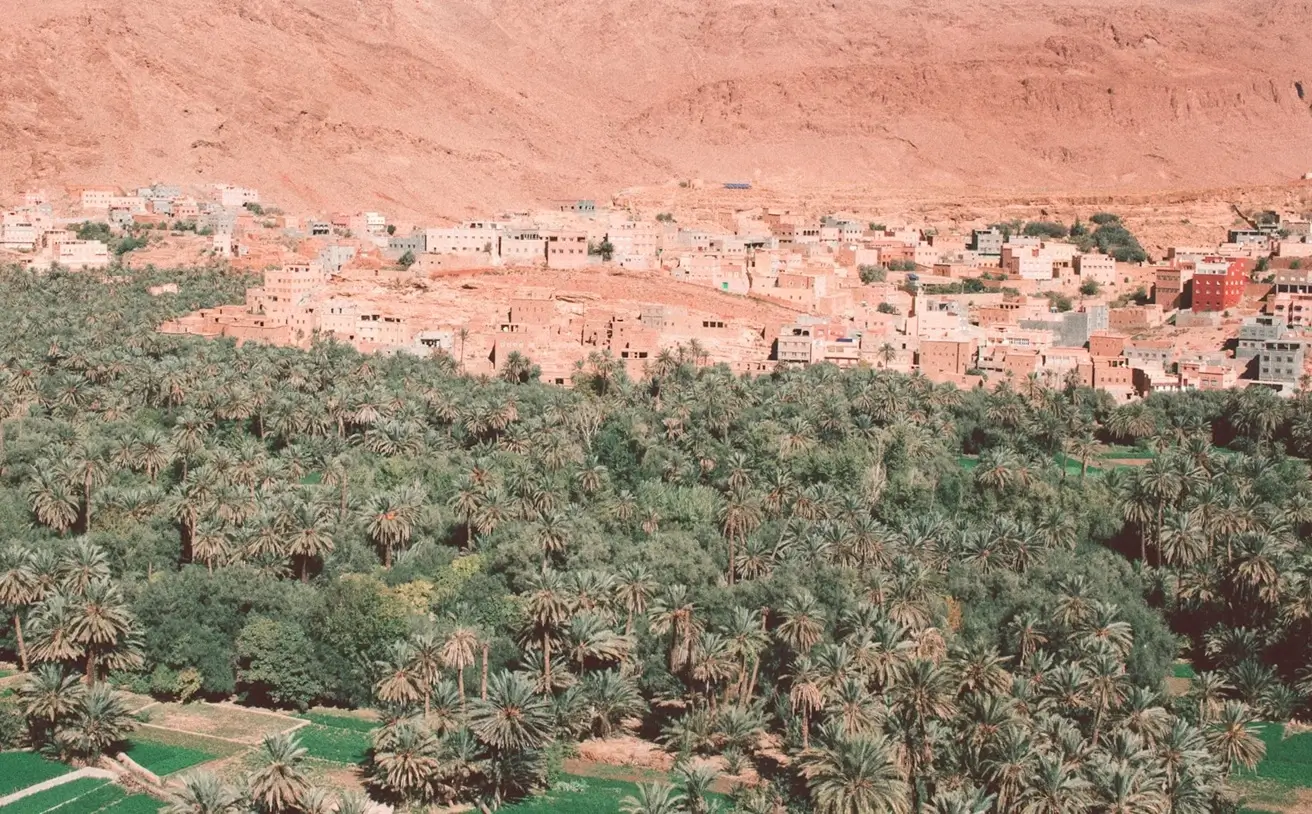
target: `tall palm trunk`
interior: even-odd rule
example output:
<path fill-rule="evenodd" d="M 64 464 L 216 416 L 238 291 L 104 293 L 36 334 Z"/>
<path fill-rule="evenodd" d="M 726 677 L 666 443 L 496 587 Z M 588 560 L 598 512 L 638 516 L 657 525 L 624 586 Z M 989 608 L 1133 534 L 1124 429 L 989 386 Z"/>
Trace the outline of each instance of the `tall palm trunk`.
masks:
<path fill-rule="evenodd" d="M 490 645 L 485 643 L 482 645 L 481 664 L 480 695 L 481 700 L 486 701 L 488 690 L 488 676 L 489 654 Z"/>
<path fill-rule="evenodd" d="M 88 645 L 86 659 L 85 676 L 85 680 L 88 686 L 94 686 L 96 679 L 96 651 L 94 645 Z"/>
<path fill-rule="evenodd" d="M 807 706 L 804 702 L 802 705 L 802 724 L 801 729 L 803 750 L 809 749 L 809 715 Z"/>
<path fill-rule="evenodd" d="M 457 676 L 458 693 L 460 698 L 461 710 L 464 711 L 466 707 L 465 686 L 464 676 L 465 670 L 463 667 L 456 670 Z"/>
<path fill-rule="evenodd" d="M 84 477 L 84 494 L 83 498 L 84 504 L 84 514 L 83 533 L 90 533 L 91 529 L 92 511 L 91 501 L 92 497 L 92 485 L 90 473 Z"/>
<path fill-rule="evenodd" d="M 744 707 L 750 706 L 754 693 L 758 678 L 761 659 L 758 654 L 754 659 L 750 678 L 747 687 L 743 703 Z"/>
<path fill-rule="evenodd" d="M 551 684 L 551 656 L 550 637 L 545 631 L 542 637 L 543 651 L 543 676 L 545 688 L 549 691 Z"/>
<path fill-rule="evenodd" d="M 735 581 L 735 565 L 734 561 L 735 555 L 735 535 L 731 533 L 727 536 L 728 546 L 728 574 L 727 581 L 729 585 L 733 585 Z"/>
<path fill-rule="evenodd" d="M 24 673 L 28 672 L 29 666 L 27 652 L 23 635 L 19 611 L 15 610 L 13 618 L 17 648 L 20 659 L 21 668 Z"/>

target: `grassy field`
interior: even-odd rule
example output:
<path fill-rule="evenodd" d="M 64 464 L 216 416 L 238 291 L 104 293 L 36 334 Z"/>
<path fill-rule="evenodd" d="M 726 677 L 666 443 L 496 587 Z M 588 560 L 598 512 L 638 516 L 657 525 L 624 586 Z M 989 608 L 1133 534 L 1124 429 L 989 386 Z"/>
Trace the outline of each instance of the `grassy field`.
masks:
<path fill-rule="evenodd" d="M 619 809 L 619 803 L 626 796 L 636 795 L 638 785 L 624 781 L 589 778 L 566 777 L 552 791 L 503 808 L 502 811 L 518 814 L 615 814 Z"/>
<path fill-rule="evenodd" d="M 6 814 L 42 814 L 83 797 L 107 785 L 107 780 L 92 778 L 80 778 L 70 782 L 33 794 L 0 809 Z"/>
<path fill-rule="evenodd" d="M 1172 667 L 1172 673 L 1173 677 L 1181 679 L 1191 680 L 1195 679 L 1197 675 L 1192 665 L 1187 663 L 1176 662 Z"/>
<path fill-rule="evenodd" d="M 369 732 L 378 725 L 374 722 L 356 717 L 315 712 L 299 716 L 313 723 L 296 731 L 297 736 L 312 758 L 336 764 L 356 764 L 363 760 L 370 743 Z"/>
<path fill-rule="evenodd" d="M 143 767 L 161 777 L 214 759 L 221 756 L 209 751 L 188 746 L 168 744 L 153 740 L 140 738 L 134 738 L 126 752 L 129 757 Z"/>
<path fill-rule="evenodd" d="M 1281 811 L 1301 811 L 1298 798 L 1312 788 L 1312 731 L 1285 738 L 1282 724 L 1260 724 L 1260 736 L 1267 748 L 1265 757 L 1254 771 L 1238 771 L 1235 776 L 1247 802 L 1246 814 L 1270 814 Z"/>
<path fill-rule="evenodd" d="M 38 755 L 27 752 L 2 752 L 0 756 L 0 796 L 5 796 L 21 789 L 70 772 L 72 768 L 60 763 L 46 760 Z"/>
<path fill-rule="evenodd" d="M 1312 788 L 1312 731 L 1283 738 L 1283 726 L 1279 724 L 1261 724 L 1261 738 L 1267 747 L 1266 756 L 1251 775 L 1291 787 Z"/>
<path fill-rule="evenodd" d="M 156 814 L 162 806 L 160 802 L 146 795 L 132 795 L 117 786 L 102 780 L 80 779 L 71 783 L 29 796 L 1 809 L 6 814 Z"/>

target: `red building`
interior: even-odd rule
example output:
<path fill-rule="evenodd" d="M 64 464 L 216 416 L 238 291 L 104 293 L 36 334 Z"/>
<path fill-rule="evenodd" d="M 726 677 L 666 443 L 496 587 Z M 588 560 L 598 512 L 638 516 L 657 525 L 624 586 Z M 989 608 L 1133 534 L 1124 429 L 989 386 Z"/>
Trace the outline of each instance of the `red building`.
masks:
<path fill-rule="evenodd" d="M 1241 303 L 1245 286 L 1249 281 L 1246 264 L 1241 261 L 1217 257 L 1208 257 L 1196 262 L 1192 280 L 1192 308 L 1193 312 L 1222 311 L 1236 307 Z"/>

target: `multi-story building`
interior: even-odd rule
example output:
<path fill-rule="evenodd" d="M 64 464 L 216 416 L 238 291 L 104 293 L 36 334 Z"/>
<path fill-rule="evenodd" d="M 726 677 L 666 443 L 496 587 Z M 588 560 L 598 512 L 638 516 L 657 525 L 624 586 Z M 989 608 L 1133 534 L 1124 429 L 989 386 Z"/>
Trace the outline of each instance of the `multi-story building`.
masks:
<path fill-rule="evenodd" d="M 984 230 L 972 230 L 971 239 L 968 245 L 968 249 L 982 255 L 996 257 L 1001 255 L 1004 238 L 1003 232 L 997 229 L 988 229 Z"/>
<path fill-rule="evenodd" d="M 1116 261 L 1108 255 L 1096 253 L 1077 254 L 1073 257 L 1072 264 L 1075 271 L 1082 280 L 1095 282 L 1100 285 L 1110 285 L 1115 283 L 1116 277 Z"/>
<path fill-rule="evenodd" d="M 1154 275 L 1153 300 L 1164 310 L 1171 310 L 1189 308 L 1191 303 L 1193 268 L 1184 266 L 1178 267 L 1163 267 L 1155 270 Z"/>
<path fill-rule="evenodd" d="M 1266 341 L 1258 355 L 1258 377 L 1261 382 L 1297 383 L 1304 373 L 1305 350 L 1304 342 L 1300 339 L 1286 338 Z"/>
<path fill-rule="evenodd" d="M 1285 334 L 1287 322 L 1281 317 L 1277 315 L 1270 316 L 1259 316 L 1248 319 L 1240 326 L 1235 356 L 1240 359 L 1250 359 L 1259 355 L 1266 342 L 1278 339 Z"/>
<path fill-rule="evenodd" d="M 1267 303 L 1267 309 L 1272 318 L 1285 325 L 1300 326 L 1312 324 L 1312 293 L 1275 293 L 1270 296 Z"/>
<path fill-rule="evenodd" d="M 921 339 L 918 360 L 920 370 L 927 376 L 943 375 L 960 376 L 973 367 L 978 345 L 974 338 L 963 338 L 949 337 L 941 339 Z"/>
<path fill-rule="evenodd" d="M 62 242 L 57 245 L 54 260 L 57 264 L 66 268 L 78 270 L 101 269 L 109 266 L 109 254 L 107 244 L 97 240 L 72 240 Z"/>
<path fill-rule="evenodd" d="M 1215 257 L 1210 257 L 1194 263 L 1191 309 L 1196 312 L 1209 311 L 1222 311 L 1237 307 L 1242 302 L 1244 289 L 1248 279 L 1244 264 L 1237 260 Z"/>

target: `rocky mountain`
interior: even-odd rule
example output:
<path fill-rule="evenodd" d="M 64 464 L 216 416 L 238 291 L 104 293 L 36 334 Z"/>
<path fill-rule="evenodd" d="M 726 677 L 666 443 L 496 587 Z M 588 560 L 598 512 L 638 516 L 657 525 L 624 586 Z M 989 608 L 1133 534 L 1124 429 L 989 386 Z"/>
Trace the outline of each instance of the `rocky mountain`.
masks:
<path fill-rule="evenodd" d="M 171 0 L 0 0 L 5 22 L 0 44 L 0 190 L 12 192 L 32 184 L 221 180 L 257 186 L 275 200 L 326 208 L 371 205 L 405 214 L 457 218 L 474 211 L 697 178 L 808 187 L 922 190 L 927 196 L 986 191 L 1141 191 L 1285 182 L 1312 169 L 1312 4 L 1298 0 L 922 0 L 594 0 L 214 0 L 201 4 Z"/>

